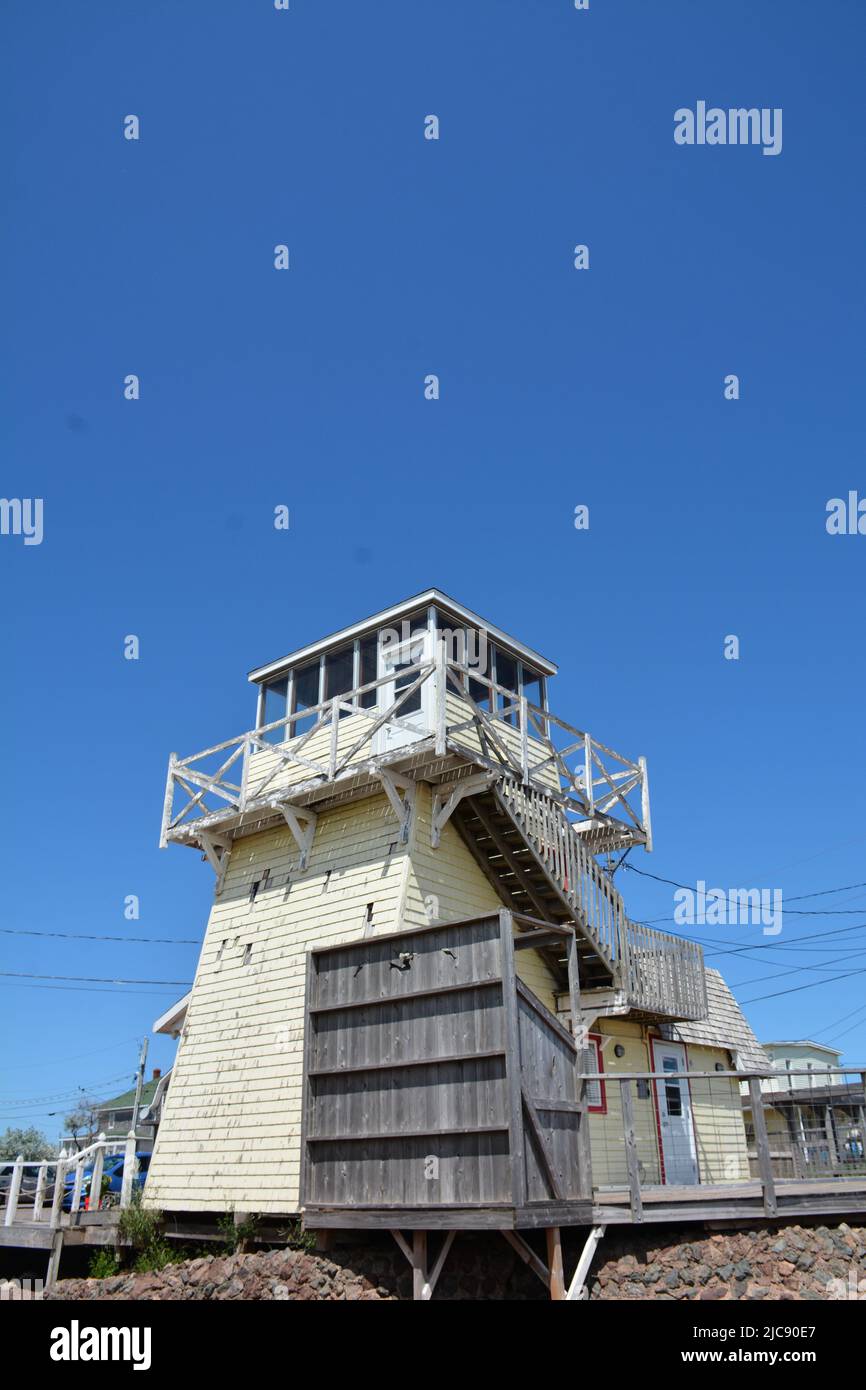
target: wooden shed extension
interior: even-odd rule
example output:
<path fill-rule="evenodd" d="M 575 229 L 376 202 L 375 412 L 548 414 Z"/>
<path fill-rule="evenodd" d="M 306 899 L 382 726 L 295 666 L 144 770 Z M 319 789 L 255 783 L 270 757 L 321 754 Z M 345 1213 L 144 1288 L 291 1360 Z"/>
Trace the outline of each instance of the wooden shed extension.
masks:
<path fill-rule="evenodd" d="M 585 1051 L 515 974 L 515 949 L 559 941 L 577 991 L 574 929 L 533 924 L 504 911 L 475 920 L 419 928 L 310 952 L 307 973 L 301 1190 L 305 1226 L 431 1230 L 536 1228 L 588 1223 L 592 1212 L 588 1117 L 581 1096 Z"/>

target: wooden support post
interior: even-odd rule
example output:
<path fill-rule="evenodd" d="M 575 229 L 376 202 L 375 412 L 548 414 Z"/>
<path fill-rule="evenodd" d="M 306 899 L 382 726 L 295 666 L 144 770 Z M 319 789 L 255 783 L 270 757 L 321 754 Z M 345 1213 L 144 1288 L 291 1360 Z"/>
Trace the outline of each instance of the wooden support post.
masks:
<path fill-rule="evenodd" d="M 80 1212 L 81 1207 L 81 1198 L 84 1174 L 84 1162 L 79 1155 L 76 1161 L 75 1166 L 75 1175 L 72 1193 L 70 1209 L 70 1215 Z"/>
<path fill-rule="evenodd" d="M 59 1228 L 62 1211 L 62 1201 L 64 1193 L 67 1165 L 64 1161 L 66 1154 L 63 1150 L 56 1165 L 55 1182 L 50 1221 L 51 1228 L 55 1230 Z"/>
<path fill-rule="evenodd" d="M 7 1195 L 7 1202 L 5 1216 L 5 1226 L 11 1226 L 15 1219 L 23 1175 L 23 1155 L 19 1154 L 15 1161 L 12 1175 Z"/>
<path fill-rule="evenodd" d="M 44 1202 L 45 1190 L 47 1182 L 47 1175 L 48 1163 L 45 1161 L 40 1164 L 38 1172 L 36 1189 L 34 1194 L 33 1215 L 33 1222 L 40 1221 Z"/>
<path fill-rule="evenodd" d="M 522 777 L 524 785 L 529 783 L 528 732 L 528 703 L 525 696 L 521 696 L 519 705 L 520 713 L 521 763 L 522 767 Z"/>
<path fill-rule="evenodd" d="M 177 753 L 171 752 L 169 758 L 165 790 L 162 825 L 159 844 L 159 848 L 166 848 L 168 843 L 167 832 L 171 823 L 174 794 L 174 782 L 175 768 L 177 761 Z"/>
<path fill-rule="evenodd" d="M 447 748 L 447 720 L 446 711 L 447 671 L 445 639 L 441 636 L 436 643 L 434 686 L 435 710 L 435 756 L 444 758 Z"/>
<path fill-rule="evenodd" d="M 333 698 L 330 704 L 331 716 L 330 746 L 329 765 L 329 780 L 334 781 L 337 765 L 340 710 L 340 697 Z"/>
<path fill-rule="evenodd" d="M 417 1230 L 413 1232 L 412 1257 L 413 1283 L 413 1300 L 418 1301 L 425 1300 L 425 1288 L 427 1284 L 427 1232 Z"/>
<path fill-rule="evenodd" d="M 240 788 L 238 808 L 241 812 L 245 811 L 248 793 L 250 763 L 253 749 L 251 737 L 247 735 L 244 740 L 243 747 Z"/>
<path fill-rule="evenodd" d="M 770 1151 L 763 1105 L 763 1097 L 759 1079 L 753 1075 L 748 1082 L 760 1177 L 763 1191 L 764 1209 L 766 1214 L 771 1216 L 776 1214 L 777 1204 Z"/>
<path fill-rule="evenodd" d="M 429 1275 L 426 1287 L 426 1299 L 431 1299 L 452 1244 L 457 1234 L 457 1230 L 453 1229 L 447 1232 L 432 1270 Z"/>
<path fill-rule="evenodd" d="M 549 1274 L 549 1286 L 551 1300 L 561 1301 L 565 1299 L 565 1286 L 560 1227 L 551 1227 L 546 1229 L 546 1236 Z"/>
<path fill-rule="evenodd" d="M 99 1211 L 101 1203 L 101 1191 L 103 1174 L 105 1151 L 102 1145 L 105 1139 L 104 1132 L 99 1137 L 99 1143 L 94 1156 L 88 1203 L 88 1211 Z"/>
<path fill-rule="evenodd" d="M 512 1247 L 520 1258 L 536 1275 L 545 1286 L 549 1289 L 550 1281 L 549 1270 L 537 1256 L 522 1236 L 517 1232 L 503 1227 L 501 1234 Z"/>
<path fill-rule="evenodd" d="M 582 1020 L 576 931 L 572 930 L 569 935 L 566 946 L 569 999 L 572 1018 L 572 1034 L 576 1045 L 575 1062 L 575 1100 L 583 1105 L 586 1101 L 586 1085 L 584 1078 L 588 1066 L 590 1054 L 586 1045 L 587 1037 Z M 592 1197 L 592 1173 L 591 1147 L 588 1112 L 585 1108 L 578 1121 L 577 1143 L 580 1185 L 580 1195 L 585 1198 Z"/>
<path fill-rule="evenodd" d="M 652 852 L 653 847 L 650 802 L 646 757 L 639 757 L 638 762 L 641 772 L 641 816 L 645 837 L 645 848 L 647 852 Z"/>
<path fill-rule="evenodd" d="M 602 1225 L 592 1228 L 587 1238 L 566 1296 L 566 1300 L 575 1301 L 582 1300 L 586 1296 L 585 1283 L 590 1267 L 598 1245 L 605 1233 L 606 1227 Z"/>
<path fill-rule="evenodd" d="M 643 1209 L 632 1099 L 631 1083 L 630 1079 L 620 1079 L 622 1117 L 632 1218 L 638 1224 L 643 1218 Z"/>
<path fill-rule="evenodd" d="M 519 1027 L 513 942 L 513 926 L 511 913 L 503 909 L 500 913 L 501 973 L 506 1057 L 506 1077 L 509 1111 L 509 1141 L 511 1161 L 511 1202 L 514 1207 L 523 1207 L 526 1202 L 526 1177 Z"/>
<path fill-rule="evenodd" d="M 57 1229 L 53 1235 L 46 1274 L 45 1287 L 50 1288 L 58 1279 L 64 1236 L 63 1230 Z"/>

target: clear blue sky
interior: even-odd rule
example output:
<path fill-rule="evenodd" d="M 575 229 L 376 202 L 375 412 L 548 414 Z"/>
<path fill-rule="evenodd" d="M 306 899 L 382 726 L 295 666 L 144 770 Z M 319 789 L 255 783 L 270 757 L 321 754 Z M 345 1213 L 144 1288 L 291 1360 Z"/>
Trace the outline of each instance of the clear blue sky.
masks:
<path fill-rule="evenodd" d="M 0 536 L 5 632 L 2 926 L 23 930 L 200 939 L 214 878 L 191 850 L 156 848 L 167 758 L 237 734 L 254 722 L 247 669 L 429 585 L 438 585 L 559 661 L 552 707 L 614 747 L 649 758 L 657 852 L 631 856 L 639 867 L 685 883 L 779 887 L 789 896 L 864 881 L 864 537 L 828 537 L 825 502 L 866 484 L 863 431 L 863 60 L 866 14 L 860 0 L 596 1 L 582 14 L 567 0 L 297 1 L 283 14 L 267 0 L 17 3 L 5 6 L 1 94 L 7 212 L 0 272 L 8 333 L 2 375 L 3 495 L 45 498 L 43 545 Z M 0 977 L 0 1126 L 35 1121 L 53 1135 L 76 1087 L 110 1096 L 131 1078 L 139 1039 L 181 986 L 59 986 Z M 759 1036 L 837 1036 L 852 1063 L 866 1059 L 866 974 L 829 977 L 866 967 L 866 888 L 809 903 L 851 915 L 787 918 L 779 949 L 718 958 L 741 1001 L 819 980 L 818 985 L 746 1007 Z M 0 935 L 4 970 L 54 975 L 189 981 L 198 948 Z M 783 108 L 783 152 L 674 145 L 673 111 L 697 103 Z M 622 880 L 633 917 L 669 917 L 673 890 L 631 874 Z M 820 950 L 788 950 L 797 935 L 860 925 Z M 756 929 L 714 928 L 726 948 L 765 941 Z M 141 401 L 123 401 L 123 378 L 140 374 Z M 273 270 L 273 245 L 290 245 L 291 270 Z M 441 375 L 441 400 L 422 399 L 426 373 Z M 574 244 L 590 245 L 590 271 L 572 269 Z M 723 400 L 724 375 L 740 375 L 741 400 Z M 174 1044 L 155 1040 L 150 1063 L 168 1065 Z M 276 504 L 291 507 L 291 531 L 272 529 Z M 591 506 L 590 531 L 574 531 L 575 504 Z M 125 895 L 140 895 L 140 922 L 123 920 Z M 127 114 L 141 117 L 140 142 L 121 138 Z M 125 634 L 140 636 L 141 660 L 123 660 Z M 740 662 L 722 659 L 727 633 L 741 638 Z M 441 119 L 439 143 L 421 138 L 428 113 Z"/>

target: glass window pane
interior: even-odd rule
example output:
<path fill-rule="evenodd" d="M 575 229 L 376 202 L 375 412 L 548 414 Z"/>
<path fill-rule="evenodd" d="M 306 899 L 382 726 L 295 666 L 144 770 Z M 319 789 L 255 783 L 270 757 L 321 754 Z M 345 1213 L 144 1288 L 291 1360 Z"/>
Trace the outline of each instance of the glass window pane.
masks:
<path fill-rule="evenodd" d="M 509 691 L 516 693 L 518 688 L 517 677 L 517 661 L 497 648 L 496 653 L 496 683 Z"/>
<path fill-rule="evenodd" d="M 319 703 L 319 660 L 314 661 L 295 670 L 295 686 L 294 701 L 295 711 L 307 709 Z"/>
<path fill-rule="evenodd" d="M 399 697 L 400 692 L 413 684 L 419 677 L 419 671 L 410 669 L 418 663 L 408 654 L 406 659 L 394 664 L 395 682 L 395 699 Z M 397 717 L 403 717 L 421 709 L 421 686 L 401 704 L 397 713 Z M 404 675 L 408 667 L 410 672 Z"/>
<path fill-rule="evenodd" d="M 288 676 L 265 685 L 262 725 L 266 726 L 274 721 L 285 718 L 287 711 Z M 264 736 L 266 741 L 278 743 L 283 741 L 287 736 L 287 727 L 284 725 L 270 731 Z"/>
<path fill-rule="evenodd" d="M 471 698 L 477 706 L 484 709 L 488 709 L 490 705 L 490 693 L 489 686 L 473 678 L 469 678 L 468 683 L 468 691 Z"/>
<path fill-rule="evenodd" d="M 346 694 L 353 689 L 354 651 L 354 645 L 349 645 L 325 656 L 325 680 L 324 699 L 331 699 L 337 696 Z"/>
<path fill-rule="evenodd" d="M 362 638 L 360 644 L 360 686 L 369 684 L 377 679 L 378 643 L 378 635 Z M 377 691 L 374 689 L 363 694 L 360 698 L 361 708 L 370 708 L 375 706 L 377 702 Z"/>
<path fill-rule="evenodd" d="M 529 704 L 534 705 L 538 707 L 542 707 L 542 693 L 541 680 L 538 676 L 534 675 L 524 667 L 523 670 L 523 693 Z"/>
<path fill-rule="evenodd" d="M 517 698 L 518 681 L 517 676 L 517 662 L 507 654 L 496 648 L 495 655 L 496 685 L 506 688 L 507 694 L 497 691 L 496 702 L 497 709 L 507 711 L 503 716 L 504 722 L 516 725 L 518 721 Z"/>

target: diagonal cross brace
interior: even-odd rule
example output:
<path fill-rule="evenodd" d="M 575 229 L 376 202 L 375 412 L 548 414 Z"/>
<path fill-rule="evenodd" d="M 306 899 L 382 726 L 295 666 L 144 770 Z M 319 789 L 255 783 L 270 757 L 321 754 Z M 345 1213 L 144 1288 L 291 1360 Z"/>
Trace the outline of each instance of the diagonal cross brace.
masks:
<path fill-rule="evenodd" d="M 494 773 L 483 773 L 455 783 L 441 785 L 434 790 L 432 811 L 431 842 L 433 848 L 439 847 L 442 831 L 459 803 L 464 797 L 474 795 L 487 790 L 496 777 Z"/>
<path fill-rule="evenodd" d="M 317 825 L 317 815 L 307 808 L 294 806 L 283 801 L 274 805 L 282 814 L 297 844 L 299 851 L 299 869 L 302 871 L 306 869 Z"/>
<path fill-rule="evenodd" d="M 207 831 L 201 831 L 198 836 L 202 850 L 216 875 L 217 881 L 216 887 L 218 893 L 221 890 L 231 851 L 231 841 Z"/>
<path fill-rule="evenodd" d="M 407 844 L 411 822 L 415 807 L 417 784 L 412 780 L 381 767 L 376 769 L 376 774 L 380 781 L 400 825 L 400 843 Z M 401 800 L 400 791 L 404 794 Z"/>

